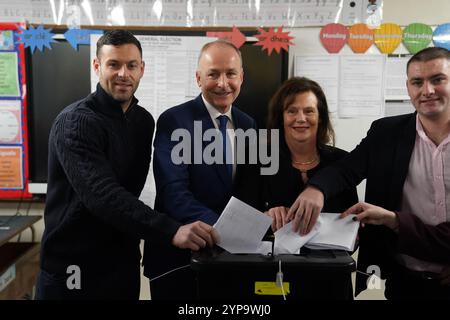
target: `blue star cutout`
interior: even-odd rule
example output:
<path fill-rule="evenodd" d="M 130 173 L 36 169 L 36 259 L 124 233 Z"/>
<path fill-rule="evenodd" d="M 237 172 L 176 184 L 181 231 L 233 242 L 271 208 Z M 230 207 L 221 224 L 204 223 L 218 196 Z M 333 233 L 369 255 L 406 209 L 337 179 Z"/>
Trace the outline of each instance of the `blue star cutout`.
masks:
<path fill-rule="evenodd" d="M 23 43 L 25 47 L 30 47 L 32 54 L 34 51 L 37 47 L 41 51 L 43 51 L 45 47 L 52 50 L 50 43 L 55 41 L 51 38 L 55 35 L 50 31 L 53 29 L 44 29 L 43 25 L 39 25 L 36 29 L 31 26 L 30 25 L 30 29 L 26 29 L 19 27 L 22 32 L 20 35 L 21 39 L 18 43 Z"/>

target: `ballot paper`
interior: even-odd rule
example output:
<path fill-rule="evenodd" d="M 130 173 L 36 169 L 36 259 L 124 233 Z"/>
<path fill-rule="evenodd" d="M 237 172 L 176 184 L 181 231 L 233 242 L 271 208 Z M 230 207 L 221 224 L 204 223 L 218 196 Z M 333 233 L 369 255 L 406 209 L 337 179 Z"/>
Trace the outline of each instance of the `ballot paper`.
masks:
<path fill-rule="evenodd" d="M 292 220 L 274 233 L 275 237 L 274 254 L 292 253 L 293 254 L 298 253 L 299 249 L 303 246 L 312 238 L 317 235 L 320 224 L 320 220 L 316 223 L 311 232 L 306 235 L 302 236 L 299 233 L 292 231 Z"/>
<path fill-rule="evenodd" d="M 236 198 L 232 197 L 214 226 L 219 236 L 219 242 L 216 244 L 231 253 L 262 253 L 266 254 L 270 246 L 261 241 L 272 222 L 272 218 L 255 209 Z"/>
<path fill-rule="evenodd" d="M 335 213 L 321 213 L 315 225 L 310 233 L 302 236 L 298 233 L 292 231 L 292 221 L 285 225 L 275 233 L 275 237 L 274 254 L 294 254 L 299 253 L 300 248 L 304 246 L 308 248 L 317 250 L 324 249 L 333 249 L 353 251 L 355 245 L 359 223 L 360 222 L 352 220 L 355 215 L 350 215 L 342 219 L 339 218 L 339 214 Z"/>
<path fill-rule="evenodd" d="M 357 234 L 359 227 L 359 221 L 353 221 L 354 215 L 349 215 L 342 219 L 338 217 L 341 215 L 334 213 L 321 213 L 319 217 L 320 225 L 317 234 L 308 241 L 305 246 L 311 249 L 338 249 L 342 250 L 353 251 L 355 246 Z"/>

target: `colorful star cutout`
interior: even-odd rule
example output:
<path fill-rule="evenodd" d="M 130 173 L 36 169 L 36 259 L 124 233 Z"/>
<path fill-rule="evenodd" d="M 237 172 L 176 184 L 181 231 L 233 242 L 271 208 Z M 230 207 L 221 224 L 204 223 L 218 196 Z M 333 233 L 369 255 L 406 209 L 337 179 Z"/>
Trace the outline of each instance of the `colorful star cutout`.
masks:
<path fill-rule="evenodd" d="M 45 47 L 52 50 L 50 43 L 55 42 L 52 38 L 55 35 L 50 31 L 53 29 L 44 29 L 43 25 L 39 25 L 36 29 L 32 26 L 28 29 L 20 28 L 21 32 L 19 35 L 20 39 L 19 43 L 23 43 L 25 47 L 30 47 L 32 54 L 34 51 L 37 47 L 41 51 L 43 51 Z"/>
<path fill-rule="evenodd" d="M 274 28 L 270 28 L 267 32 L 260 28 L 258 28 L 259 34 L 254 36 L 259 40 L 255 45 L 262 46 L 262 50 L 267 49 L 268 52 L 269 57 L 274 49 L 278 54 L 283 49 L 288 52 L 289 46 L 295 44 L 289 41 L 295 37 L 288 36 L 289 32 L 283 32 L 283 27 L 281 26 L 276 32 Z"/>

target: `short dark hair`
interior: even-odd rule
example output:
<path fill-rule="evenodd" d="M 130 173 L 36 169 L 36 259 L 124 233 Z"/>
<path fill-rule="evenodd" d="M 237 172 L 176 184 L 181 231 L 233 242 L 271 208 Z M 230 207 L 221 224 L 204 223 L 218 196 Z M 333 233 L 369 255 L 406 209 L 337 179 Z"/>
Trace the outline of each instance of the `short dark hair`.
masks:
<path fill-rule="evenodd" d="M 288 105 L 293 102 L 297 94 L 308 92 L 312 92 L 316 97 L 318 102 L 317 106 L 319 114 L 319 120 L 317 138 L 317 146 L 329 144 L 334 145 L 335 139 L 334 130 L 331 123 L 326 97 L 322 89 L 318 83 L 305 77 L 292 77 L 284 82 L 271 99 L 269 103 L 268 120 L 267 125 L 268 129 L 280 129 L 280 136 L 284 137 L 284 133 L 283 114 Z"/>
<path fill-rule="evenodd" d="M 409 69 L 410 64 L 414 62 L 427 62 L 436 59 L 443 59 L 450 60 L 450 51 L 444 48 L 440 47 L 428 47 L 418 52 L 411 57 L 407 63 L 407 66 L 406 71 L 410 70 Z"/>
<path fill-rule="evenodd" d="M 222 39 L 219 39 L 214 41 L 206 43 L 201 49 L 198 58 L 198 62 L 199 64 L 200 60 L 204 53 L 206 51 L 211 47 L 216 45 L 220 45 L 232 48 L 237 54 L 239 56 L 241 63 L 241 67 L 243 66 L 243 62 L 242 55 L 239 49 L 232 43 L 226 40 Z"/>
<path fill-rule="evenodd" d="M 142 58 L 142 49 L 141 44 L 137 38 L 130 32 L 126 30 L 108 30 L 101 36 L 97 42 L 96 56 L 99 58 L 99 54 L 101 49 L 104 45 L 108 45 L 119 46 L 126 44 L 134 44 L 139 50 L 141 56 Z"/>

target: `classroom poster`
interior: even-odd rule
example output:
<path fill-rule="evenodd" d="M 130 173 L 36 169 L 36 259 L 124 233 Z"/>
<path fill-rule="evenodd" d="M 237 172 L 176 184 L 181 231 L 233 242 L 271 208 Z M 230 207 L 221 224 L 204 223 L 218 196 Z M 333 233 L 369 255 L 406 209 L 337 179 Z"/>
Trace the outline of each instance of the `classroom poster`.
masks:
<path fill-rule="evenodd" d="M 0 52 L 0 97 L 10 96 L 13 97 L 18 97 L 20 94 L 19 82 L 18 71 L 18 61 L 16 52 Z"/>
<path fill-rule="evenodd" d="M 17 144 L 21 143 L 21 104 L 20 100 L 0 100 L 0 144 Z"/>
<path fill-rule="evenodd" d="M 0 189 L 23 189 L 22 164 L 22 147 L 0 147 Z"/>

